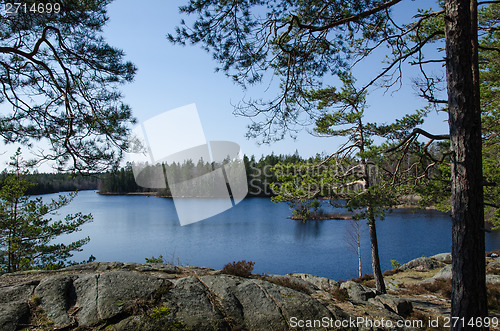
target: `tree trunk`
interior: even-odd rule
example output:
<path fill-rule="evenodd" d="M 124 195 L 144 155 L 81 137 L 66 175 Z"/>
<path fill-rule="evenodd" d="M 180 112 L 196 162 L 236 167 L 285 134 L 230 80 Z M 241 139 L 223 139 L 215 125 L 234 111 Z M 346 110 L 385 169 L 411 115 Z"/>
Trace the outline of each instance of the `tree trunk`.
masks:
<path fill-rule="evenodd" d="M 372 262 L 372 266 L 376 287 L 376 291 L 380 294 L 386 293 L 385 282 L 384 284 L 383 276 L 381 270 L 379 257 L 377 237 L 376 230 L 375 219 L 369 215 L 368 222 L 369 229 L 370 235 L 371 248 Z M 370 215 L 370 211 L 368 214 Z"/>
<path fill-rule="evenodd" d="M 477 31 L 471 23 L 474 18 L 475 4 L 472 0 L 446 0 L 446 39 L 448 99 L 451 148 L 453 152 L 452 163 L 452 260 L 452 303 L 451 316 L 460 319 L 451 329 L 457 330 L 467 328 L 471 318 L 487 317 L 487 308 L 485 275 L 484 211 L 483 203 L 481 137 L 481 119 L 477 78 L 474 73 L 477 65 L 474 61 L 474 45 L 477 40 Z"/>
<path fill-rule="evenodd" d="M 358 274 L 360 278 L 362 275 L 362 261 L 361 254 L 360 235 L 360 222 L 358 219 L 356 222 L 356 232 L 357 246 L 358 264 Z"/>

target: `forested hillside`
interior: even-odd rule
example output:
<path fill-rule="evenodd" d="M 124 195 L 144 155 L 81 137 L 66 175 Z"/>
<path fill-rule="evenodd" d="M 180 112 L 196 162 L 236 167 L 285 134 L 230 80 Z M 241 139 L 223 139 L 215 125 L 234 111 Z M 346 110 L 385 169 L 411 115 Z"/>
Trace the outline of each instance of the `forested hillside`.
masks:
<path fill-rule="evenodd" d="M 29 188 L 27 192 L 28 195 L 33 195 L 53 193 L 68 191 L 85 190 L 96 190 L 98 187 L 100 175 L 99 174 L 83 176 L 84 175 L 75 175 L 64 173 L 42 173 L 35 172 L 35 173 L 26 175 L 26 181 L 38 184 Z M 0 187 L 2 187 L 5 179 L 8 175 L 4 170 L 0 175 Z"/>
<path fill-rule="evenodd" d="M 258 160 L 253 156 L 244 156 L 243 160 L 245 165 L 247 179 L 248 191 L 250 196 L 269 196 L 273 195 L 270 188 L 270 184 L 276 181 L 276 175 L 270 170 L 279 163 L 288 164 L 310 161 L 323 158 L 319 155 L 313 158 L 303 159 L 296 153 L 292 155 L 272 155 L 263 156 Z M 172 196 L 167 184 L 167 188 L 159 190 L 152 188 L 141 187 L 136 184 L 131 165 L 130 164 L 114 173 L 107 173 L 103 175 L 99 185 L 99 192 L 102 194 L 121 194 L 126 193 L 157 192 L 157 195 L 164 196 Z M 187 162 L 181 165 L 176 163 L 169 165 L 163 165 L 163 170 L 173 174 L 181 181 L 197 177 L 220 167 L 222 164 L 213 164 L 206 162 Z M 162 164 L 147 166 L 142 172 L 147 173 L 156 167 L 162 167 Z M 199 194 L 203 197 L 203 191 Z"/>

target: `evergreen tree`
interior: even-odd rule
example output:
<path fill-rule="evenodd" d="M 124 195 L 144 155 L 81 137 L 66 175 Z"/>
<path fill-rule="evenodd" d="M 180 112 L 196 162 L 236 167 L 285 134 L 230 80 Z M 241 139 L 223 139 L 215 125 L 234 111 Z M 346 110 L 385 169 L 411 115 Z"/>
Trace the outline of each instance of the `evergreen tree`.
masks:
<path fill-rule="evenodd" d="M 484 33 L 480 40 L 479 57 L 479 63 L 481 86 L 481 103 L 482 119 L 483 141 L 483 173 L 485 184 L 484 190 L 485 208 L 485 216 L 493 223 L 496 228 L 500 228 L 500 169 L 498 166 L 498 157 L 500 154 L 500 30 L 498 27 L 500 23 L 500 3 L 493 3 L 479 11 L 479 21 L 481 29 Z"/>
<path fill-rule="evenodd" d="M 332 87 L 315 91 L 310 94 L 310 102 L 317 102 L 317 108 L 324 110 L 324 114 L 316 122 L 315 133 L 325 136 L 338 136 L 345 137 L 346 141 L 338 151 L 319 163 L 300 162 L 295 164 L 276 167 L 278 179 L 281 183 L 280 195 L 272 199 L 279 201 L 299 201 L 308 209 L 308 202 L 320 197 L 328 197 L 331 203 L 338 207 L 344 207 L 353 212 L 356 220 L 367 219 L 370 234 L 372 266 L 377 292 L 382 293 L 386 292 L 379 260 L 376 220 L 383 219 L 386 211 L 399 202 L 403 191 L 399 186 L 406 187 L 407 178 L 400 178 L 398 173 L 401 169 L 391 169 L 386 167 L 388 156 L 383 150 L 396 143 L 416 126 L 422 124 L 422 115 L 409 115 L 389 126 L 365 122 L 365 94 L 356 90 L 352 76 L 343 76 L 343 89 L 339 91 Z M 374 143 L 374 137 L 385 139 L 387 143 L 380 146 Z"/>
<path fill-rule="evenodd" d="M 122 151 L 126 149 L 129 125 L 133 120 L 130 108 L 121 101 L 122 97 L 117 88 L 124 83 L 132 81 L 136 68 L 129 62 L 124 62 L 124 52 L 107 44 L 102 35 L 102 29 L 107 21 L 106 8 L 111 0 L 95 1 L 66 0 L 51 3 L 28 0 L 16 13 L 8 13 L 8 5 L 13 3 L 3 2 L 4 9 L 0 15 L 0 103 L 4 109 L 0 117 L 0 135 L 6 143 L 20 143 L 28 146 L 42 139 L 51 148 L 35 153 L 39 160 L 53 160 L 58 169 L 86 172 L 90 170 L 100 172 L 118 164 Z M 29 10 L 34 4 L 47 8 L 46 12 L 40 13 Z"/>
<path fill-rule="evenodd" d="M 31 198 L 25 194 L 33 184 L 25 179 L 27 172 L 23 167 L 19 149 L 12 158 L 11 169 L 0 190 L 0 259 L 5 266 L 5 271 L 12 272 L 37 268 L 55 268 L 62 267 L 74 251 L 80 251 L 82 246 L 91 240 L 87 237 L 67 244 L 61 243 L 54 243 L 53 240 L 63 234 L 68 234 L 78 231 L 83 224 L 92 221 L 92 216 L 79 213 L 72 215 L 68 215 L 62 220 L 53 220 L 51 215 L 55 215 L 60 208 L 69 204 L 77 194 L 71 193 L 65 196 L 61 195 L 58 199 L 54 199 L 49 202 L 44 202 L 42 198 Z"/>
<path fill-rule="evenodd" d="M 484 213 L 481 150 L 481 121 L 479 88 L 477 16 L 477 0 L 444 0 L 444 10 L 418 12 L 410 22 L 399 22 L 390 9 L 404 0 L 307 1 L 293 0 L 284 2 L 276 0 L 258 1 L 220 1 L 192 0 L 180 8 L 183 13 L 196 15 L 190 27 L 183 21 L 175 36 L 169 35 L 171 41 L 183 44 L 187 41 L 201 44 L 221 64 L 221 68 L 237 82 L 244 85 L 259 82 L 268 71 L 281 78 L 280 93 L 270 101 L 252 100 L 235 110 L 253 119 L 261 115 L 250 127 L 249 136 L 260 136 L 269 141 L 280 138 L 317 115 L 316 108 L 307 101 L 308 93 L 321 87 L 322 79 L 348 71 L 351 67 L 387 45 L 389 51 L 387 61 L 380 73 L 366 84 L 366 88 L 380 81 L 386 88 L 401 83 L 404 62 L 411 62 L 421 69 L 423 82 L 421 89 L 430 102 L 446 102 L 449 119 L 451 151 L 451 175 L 453 234 L 453 266 L 452 317 L 465 320 L 487 316 L 484 249 Z M 425 68 L 442 61 L 446 64 L 446 84 L 448 95 L 447 100 L 437 100 L 434 94 L 440 80 L 431 76 Z M 425 58 L 425 49 L 445 35 L 446 56 L 437 59 Z M 427 23 L 437 16 L 443 17 L 443 29 L 428 32 Z M 433 140 L 438 138 L 420 130 L 414 132 L 411 139 L 423 134 Z M 453 329 L 464 327 L 456 324 Z"/>

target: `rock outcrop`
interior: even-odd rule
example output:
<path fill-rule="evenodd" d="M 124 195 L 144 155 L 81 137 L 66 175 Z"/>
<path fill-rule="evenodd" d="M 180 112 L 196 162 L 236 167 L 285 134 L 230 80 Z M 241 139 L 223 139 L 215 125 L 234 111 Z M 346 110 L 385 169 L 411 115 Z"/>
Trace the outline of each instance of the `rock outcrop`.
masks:
<path fill-rule="evenodd" d="M 370 277 L 359 278 L 351 281 L 339 282 L 326 278 L 302 273 L 283 275 L 252 275 L 246 278 L 223 274 L 219 271 L 207 268 L 175 266 L 163 263 L 91 263 L 74 266 L 54 271 L 30 271 L 0 275 L 0 330 L 5 331 L 24 329 L 63 330 L 143 330 L 147 331 L 176 330 L 255 330 L 326 329 L 323 325 L 304 325 L 297 328 L 292 321 L 329 321 L 329 329 L 336 329 L 335 321 L 343 322 L 361 317 L 373 321 L 380 320 L 403 321 L 419 318 L 425 321 L 449 314 L 450 302 L 447 292 L 450 283 L 451 269 L 449 254 L 440 254 L 430 258 L 422 257 L 409 262 L 385 277 L 389 294 L 378 294 Z M 487 270 L 491 272 L 487 276 L 488 285 L 495 286 L 500 282 L 500 259 L 487 258 Z M 371 331 L 373 327 L 359 327 Z"/>
<path fill-rule="evenodd" d="M 405 317 L 409 316 L 413 310 L 413 306 L 410 300 L 405 299 L 389 294 L 383 294 L 375 297 L 369 300 L 371 302 L 397 314 L 400 316 Z"/>
<path fill-rule="evenodd" d="M 404 264 L 399 268 L 404 271 L 405 270 L 413 269 L 417 271 L 427 271 L 439 268 L 442 268 L 445 264 L 433 258 L 429 257 L 422 257 L 415 259 L 408 262 Z"/>
<path fill-rule="evenodd" d="M 437 254 L 430 257 L 431 258 L 438 261 L 448 264 L 451 264 L 452 262 L 452 260 L 451 253 L 439 253 L 441 254 Z"/>
<path fill-rule="evenodd" d="M 91 330 L 105 328 L 109 330 L 171 330 L 175 329 L 198 330 L 228 330 L 232 329 L 253 330 L 285 330 L 290 328 L 289 322 L 292 316 L 298 319 L 338 319 L 348 317 L 340 311 L 329 308 L 313 296 L 257 278 L 244 278 L 222 274 L 212 269 L 179 267 L 165 264 L 92 263 L 49 272 L 35 272 L 7 274 L 0 277 L 0 329 L 7 331 L 36 325 L 50 329 L 80 329 Z M 287 276 L 309 284 L 312 291 L 335 284 L 314 276 L 297 275 L 297 277 Z M 301 279 L 311 279 L 316 285 Z"/>
<path fill-rule="evenodd" d="M 347 290 L 348 295 L 351 300 L 356 301 L 366 301 L 371 298 L 374 298 L 376 294 L 373 290 L 361 284 L 357 283 L 353 281 L 346 281 L 340 285 L 340 289 L 344 289 Z"/>

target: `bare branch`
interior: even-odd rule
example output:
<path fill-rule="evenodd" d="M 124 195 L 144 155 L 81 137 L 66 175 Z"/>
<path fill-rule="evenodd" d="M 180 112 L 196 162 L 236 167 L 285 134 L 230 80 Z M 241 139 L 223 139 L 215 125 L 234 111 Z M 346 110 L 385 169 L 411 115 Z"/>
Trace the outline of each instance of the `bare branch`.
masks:
<path fill-rule="evenodd" d="M 424 130 L 419 128 L 415 128 L 414 130 L 397 145 L 396 146 L 385 151 L 384 153 L 389 153 L 394 151 L 398 149 L 404 145 L 411 139 L 412 139 L 417 135 L 422 135 L 430 139 L 437 140 L 447 140 L 449 139 L 449 135 L 435 135 L 431 134 Z"/>
<path fill-rule="evenodd" d="M 289 23 L 292 24 L 296 22 L 298 27 L 304 29 L 311 31 L 309 32 L 323 31 L 331 29 L 335 27 L 343 25 L 350 22 L 355 22 L 363 19 L 371 15 L 375 14 L 388 8 L 402 1 L 403 0 L 390 0 L 380 5 L 362 13 L 341 19 L 331 23 L 324 26 L 315 26 L 304 24 L 300 22 L 297 16 L 293 15 Z"/>

